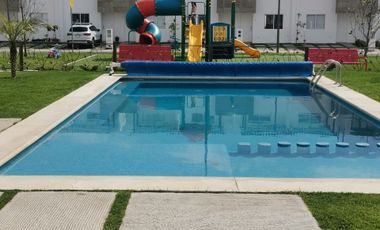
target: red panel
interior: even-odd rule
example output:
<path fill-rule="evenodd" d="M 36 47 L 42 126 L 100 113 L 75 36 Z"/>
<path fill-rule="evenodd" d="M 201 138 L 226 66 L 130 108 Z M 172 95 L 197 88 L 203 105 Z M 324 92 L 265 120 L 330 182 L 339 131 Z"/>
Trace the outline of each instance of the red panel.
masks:
<path fill-rule="evenodd" d="M 331 59 L 337 60 L 343 64 L 359 64 L 359 58 L 358 51 L 357 49 L 335 48 L 309 48 L 308 53 L 308 60 L 311 61 L 316 64 L 321 64 L 325 62 L 326 60 Z"/>
<path fill-rule="evenodd" d="M 171 53 L 171 47 L 167 45 L 133 45 L 121 44 L 119 47 L 119 57 L 118 59 L 120 63 L 120 61 L 131 60 L 138 60 L 159 61 L 172 61 L 173 57 Z"/>

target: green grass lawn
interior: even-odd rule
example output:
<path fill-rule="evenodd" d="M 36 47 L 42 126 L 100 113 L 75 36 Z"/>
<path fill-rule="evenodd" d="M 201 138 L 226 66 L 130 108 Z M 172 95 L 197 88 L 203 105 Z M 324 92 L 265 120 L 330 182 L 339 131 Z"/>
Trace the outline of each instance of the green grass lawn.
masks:
<path fill-rule="evenodd" d="M 24 58 L 24 68 L 32 70 L 61 70 L 64 68 L 65 64 L 70 63 L 75 61 L 86 57 L 90 55 L 89 53 L 74 52 L 66 51 L 63 52 L 61 57 L 57 59 L 53 58 L 47 58 L 47 53 L 43 52 L 29 52 L 27 57 Z M 9 56 L 9 52 L 2 52 L 0 55 L 0 69 L 10 69 Z M 17 63 L 19 63 L 19 57 L 17 57 Z"/>
<path fill-rule="evenodd" d="M 0 73 L 0 118 L 25 118 L 67 94 L 99 76 L 101 73 L 97 72 L 73 71 L 45 71 L 41 72 L 18 72 L 16 80 L 9 77 L 10 73 Z"/>
<path fill-rule="evenodd" d="M 356 194 L 326 193 L 302 193 L 301 196 L 318 222 L 322 229 L 364 229 L 362 230 L 380 229 L 380 195 Z"/>
<path fill-rule="evenodd" d="M 37 52 L 29 51 L 28 56 L 24 58 L 24 68 L 31 70 L 40 70 L 44 71 L 51 70 L 91 70 L 92 68 L 96 68 L 95 71 L 100 70 L 105 71 L 106 68 L 110 63 L 112 59 L 112 53 L 97 53 L 96 50 L 93 52 L 85 52 L 77 51 L 73 52 L 69 50 L 63 50 L 61 57 L 57 59 L 53 58 L 48 58 L 46 52 Z M 0 69 L 10 69 L 9 56 L 9 52 L 2 52 L 0 55 Z M 19 57 L 17 57 L 17 64 L 19 67 Z"/>

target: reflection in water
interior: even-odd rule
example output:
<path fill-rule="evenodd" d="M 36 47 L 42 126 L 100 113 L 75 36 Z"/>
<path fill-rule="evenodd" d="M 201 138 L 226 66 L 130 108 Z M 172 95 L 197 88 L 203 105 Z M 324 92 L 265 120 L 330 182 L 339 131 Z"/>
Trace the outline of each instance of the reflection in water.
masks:
<path fill-rule="evenodd" d="M 380 161 L 380 154 L 376 145 L 380 140 L 380 129 L 370 121 L 353 112 L 332 98 L 320 92 L 310 95 L 306 84 L 276 84 L 234 84 L 210 83 L 196 84 L 127 82 L 120 84 L 69 122 L 57 133 L 47 138 L 41 146 L 29 151 L 34 153 L 20 160 L 15 160 L 16 164 L 0 169 L 0 172 L 12 174 L 133 175 L 229 176 L 290 177 L 380 177 L 380 171 L 377 166 Z M 298 154 L 295 146 L 297 142 L 310 142 L 312 155 Z M 277 154 L 277 144 L 280 140 L 292 143 L 291 154 Z M 349 155 L 335 153 L 336 142 L 348 142 L 351 146 Z M 330 155 L 316 153 L 315 143 L 326 142 L 330 144 Z M 272 144 L 271 154 L 257 153 L 257 145 L 260 141 Z M 241 142 L 251 143 L 251 154 L 237 154 L 237 145 Z M 357 142 L 369 143 L 368 155 L 356 153 L 354 147 Z M 64 166 L 53 163 L 60 155 Z M 33 170 L 24 169 L 32 165 Z"/>
<path fill-rule="evenodd" d="M 189 143 L 202 142 L 209 136 L 222 143 L 226 141 L 222 136 L 229 135 L 236 139 L 229 139 L 227 144 L 232 143 L 228 150 L 233 151 L 238 140 L 248 135 L 252 137 L 265 136 L 271 137 L 305 135 L 305 139 L 300 141 L 316 142 L 327 138 L 334 144 L 338 142 L 368 142 L 374 148 L 380 137 L 380 129 L 372 123 L 361 116 L 351 111 L 330 97 L 320 92 L 310 96 L 305 87 L 294 91 L 278 89 L 275 96 L 270 90 L 257 88 L 261 85 L 251 85 L 250 89 L 242 89 L 239 96 L 232 94 L 228 89 L 224 89 L 217 95 L 209 89 L 198 89 L 186 88 L 182 89 L 166 87 L 162 89 L 156 88 L 151 92 L 142 86 L 129 95 L 124 95 L 121 91 L 115 90 L 101 99 L 98 103 L 73 122 L 64 132 L 113 132 L 117 131 L 131 135 L 135 134 L 156 133 L 185 136 Z"/>

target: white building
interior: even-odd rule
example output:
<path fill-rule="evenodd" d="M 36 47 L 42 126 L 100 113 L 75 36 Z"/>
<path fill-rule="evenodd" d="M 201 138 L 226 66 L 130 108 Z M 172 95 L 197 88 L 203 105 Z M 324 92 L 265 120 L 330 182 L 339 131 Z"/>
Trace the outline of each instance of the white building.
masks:
<path fill-rule="evenodd" d="M 348 34 L 352 31 L 349 10 L 357 0 L 281 0 L 282 27 L 280 39 L 281 43 L 322 43 L 353 42 L 354 38 Z M 34 39 L 38 39 L 55 36 L 62 41 L 66 41 L 66 36 L 71 24 L 71 20 L 82 22 L 91 22 L 105 33 L 105 29 L 112 28 L 115 36 L 119 36 L 121 41 L 127 41 L 130 30 L 126 27 L 125 16 L 129 8 L 135 2 L 131 0 L 76 0 L 71 16 L 68 0 L 34 0 L 39 3 L 37 16 L 53 25 L 58 25 L 58 30 L 55 35 L 45 29 L 41 29 L 30 37 Z M 261 43 L 274 43 L 276 39 L 275 23 L 277 16 L 277 0 L 241 0 L 237 2 L 236 21 L 236 29 L 244 42 Z M 212 13 L 211 18 L 212 22 L 223 22 L 230 23 L 231 7 L 231 0 L 212 0 Z M 170 41 L 170 31 L 169 27 L 176 18 L 177 28 L 177 37 L 180 38 L 180 17 L 167 16 L 151 17 L 151 20 L 156 22 L 161 29 L 163 42 Z M 134 41 L 138 40 L 135 32 L 131 32 L 129 40 Z M 5 0 L 0 0 L 0 12 L 5 10 Z M 202 4 L 198 4 L 198 13 L 203 16 L 204 12 Z M 13 6 L 12 11 L 17 10 L 17 6 Z M 380 39 L 379 32 L 376 39 Z M 186 0 L 188 4 L 192 0 Z M 190 14 L 190 8 L 186 12 Z"/>

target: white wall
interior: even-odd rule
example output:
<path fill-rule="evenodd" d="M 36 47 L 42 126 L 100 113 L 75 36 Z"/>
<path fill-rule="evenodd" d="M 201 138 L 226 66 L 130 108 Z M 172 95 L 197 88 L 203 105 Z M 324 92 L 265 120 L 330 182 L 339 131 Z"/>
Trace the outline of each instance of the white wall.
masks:
<path fill-rule="evenodd" d="M 125 13 L 106 13 L 108 14 L 103 14 L 103 28 L 105 29 L 112 28 L 114 37 L 118 36 L 120 39 L 120 41 L 127 41 L 128 39 L 128 32 L 130 31 L 125 24 Z M 136 33 L 131 33 L 131 40 L 134 41 L 136 40 Z M 104 31 L 103 34 L 105 34 Z"/>
<path fill-rule="evenodd" d="M 306 38 L 306 42 L 317 43 L 332 43 L 336 42 L 337 21 L 336 6 L 336 1 L 326 0 L 320 0 L 316 1 L 312 0 L 297 0 L 297 4 L 299 8 L 297 13 L 302 13 L 302 18 L 305 23 L 306 21 L 306 14 L 325 14 L 325 29 L 319 30 L 307 30 L 307 28 L 305 32 Z M 296 23 L 295 14 L 293 22 L 295 28 L 295 21 Z M 294 30 L 293 35 L 295 36 L 296 32 Z"/>
<path fill-rule="evenodd" d="M 294 43 L 296 40 L 296 32 L 297 28 L 296 24 L 298 17 L 298 13 L 302 14 L 299 20 L 306 23 L 306 14 L 325 14 L 325 29 L 321 30 L 306 30 L 308 29 L 301 30 L 301 37 L 306 39 L 306 42 L 317 43 L 331 43 L 336 41 L 336 29 L 337 17 L 335 11 L 335 6 L 336 2 L 331 0 L 283 0 L 281 3 L 281 12 L 284 16 L 283 28 L 280 32 L 280 42 L 285 43 Z M 265 14 L 277 14 L 277 0 L 267 0 L 265 1 L 257 1 L 257 12 L 254 16 L 253 25 L 253 42 L 264 43 L 276 43 L 276 29 L 265 29 Z"/>
<path fill-rule="evenodd" d="M 346 13 L 339 13 L 337 16 L 337 42 L 346 42 L 351 43 L 355 41 L 354 37 L 353 36 L 349 34 L 352 29 L 351 22 L 351 15 Z"/>

